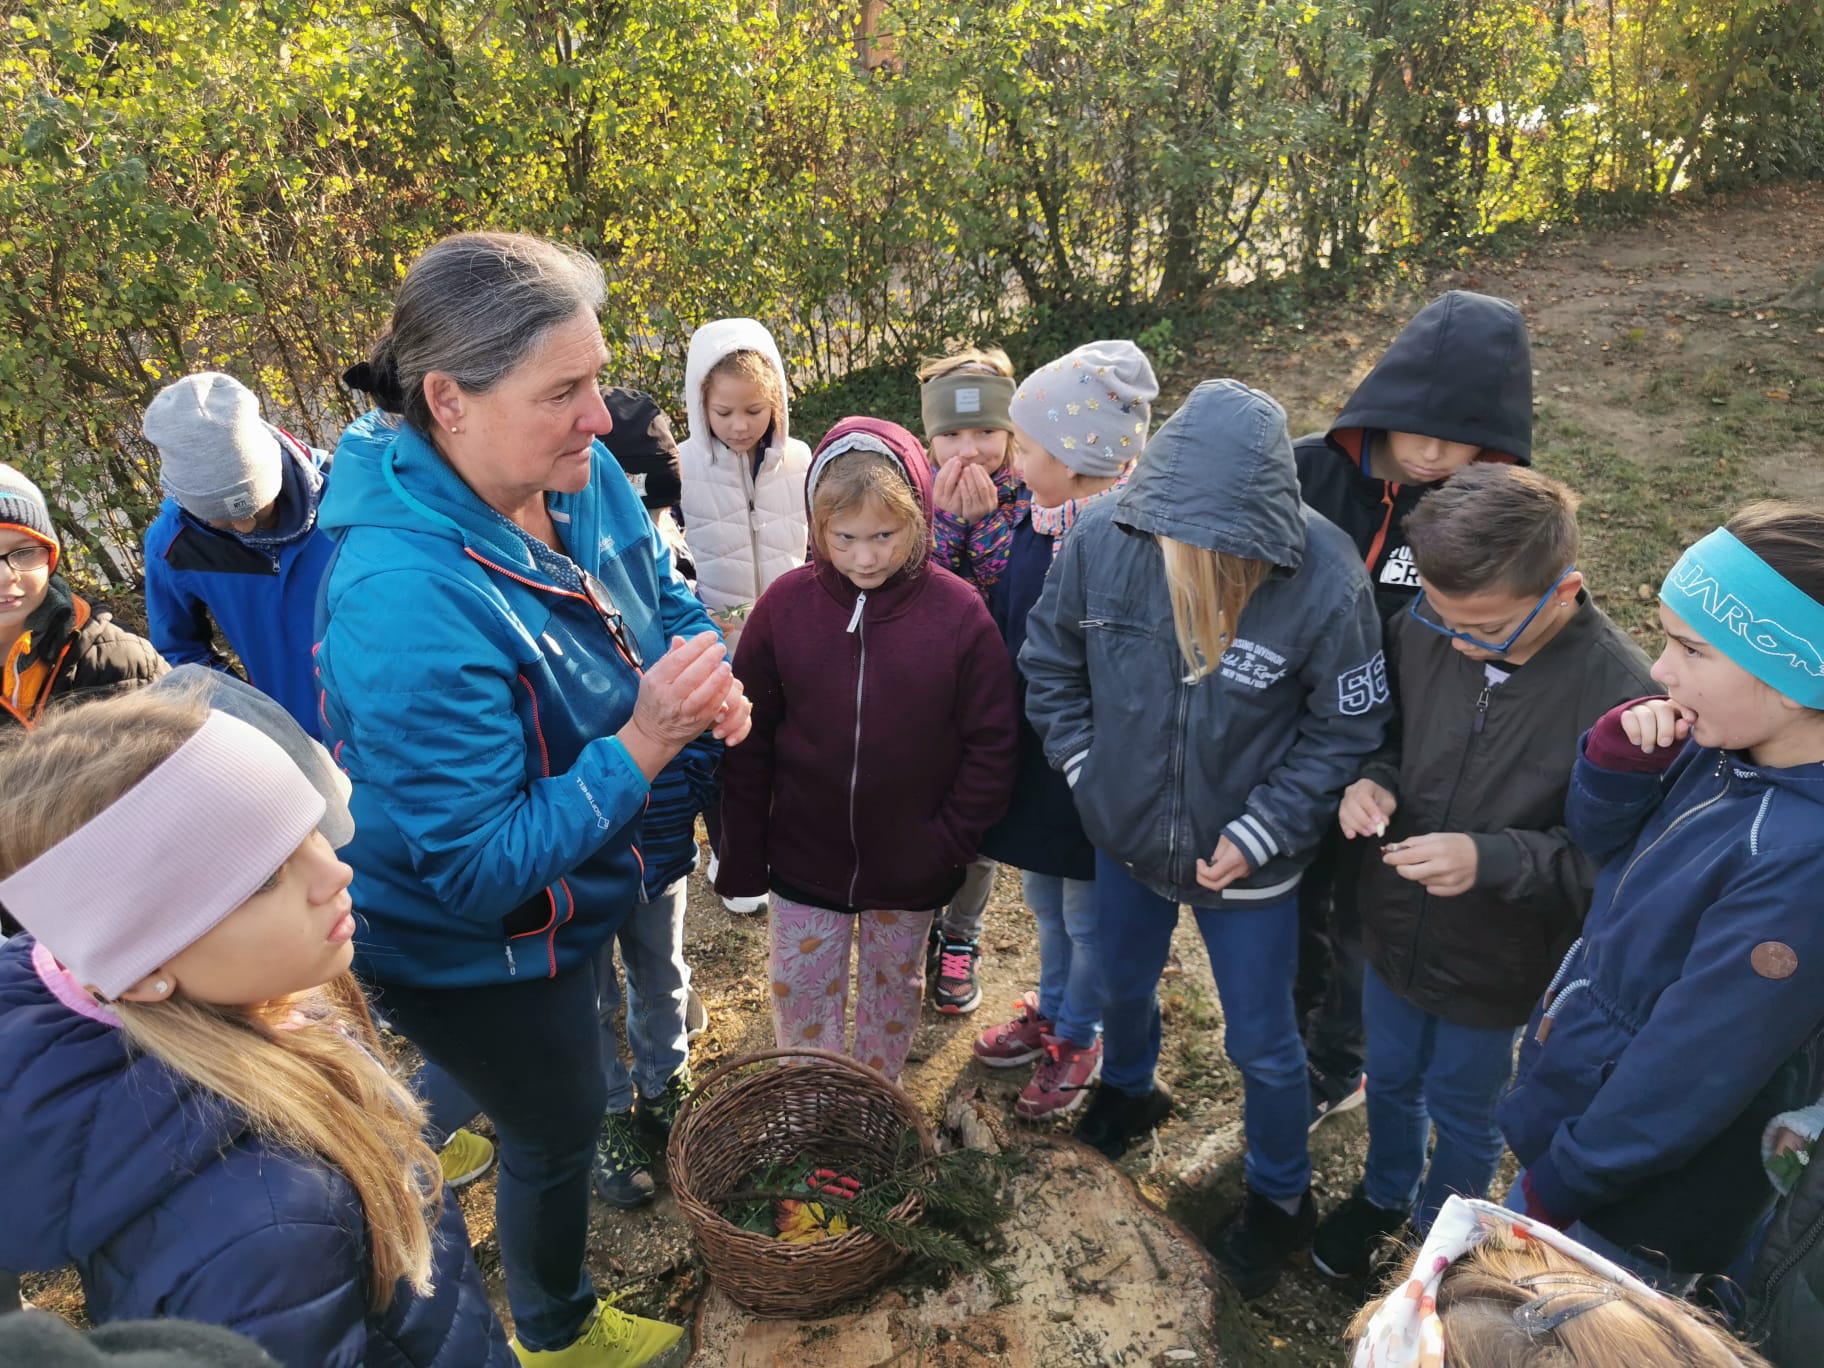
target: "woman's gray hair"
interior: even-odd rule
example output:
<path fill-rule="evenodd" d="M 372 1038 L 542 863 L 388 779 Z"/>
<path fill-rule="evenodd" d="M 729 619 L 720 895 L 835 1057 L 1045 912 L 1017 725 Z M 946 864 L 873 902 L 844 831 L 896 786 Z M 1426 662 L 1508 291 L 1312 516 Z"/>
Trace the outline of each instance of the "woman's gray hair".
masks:
<path fill-rule="evenodd" d="M 375 401 L 384 409 L 401 414 L 413 427 L 428 434 L 432 422 L 422 383 L 431 372 L 448 373 L 465 392 L 487 393 L 543 343 L 550 331 L 585 311 L 598 316 L 607 298 L 602 267 L 582 251 L 530 235 L 486 232 L 458 234 L 434 244 L 413 263 L 398 291 L 390 324 L 376 343 L 369 364 Z"/>

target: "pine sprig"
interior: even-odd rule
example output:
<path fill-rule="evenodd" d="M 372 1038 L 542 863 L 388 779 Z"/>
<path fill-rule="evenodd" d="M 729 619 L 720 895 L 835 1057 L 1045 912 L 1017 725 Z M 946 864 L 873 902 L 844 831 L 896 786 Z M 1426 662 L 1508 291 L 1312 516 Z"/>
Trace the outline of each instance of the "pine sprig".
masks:
<path fill-rule="evenodd" d="M 870 1233 L 909 1255 L 908 1277 L 940 1286 L 956 1275 L 981 1274 L 989 1280 L 1002 1304 L 1012 1300 L 1013 1286 L 1008 1272 L 996 1260 L 1006 1247 L 999 1231 L 1013 1211 L 1005 1195 L 1008 1180 L 1027 1165 L 1020 1156 L 959 1149 L 924 1160 L 914 1131 L 907 1130 L 896 1147 L 890 1170 L 866 1183 L 859 1196 L 851 1199 L 827 1187 L 811 1190 L 805 1176 L 830 1165 L 810 1153 L 757 1171 L 746 1185 L 723 1200 L 723 1215 L 732 1223 L 757 1233 L 771 1233 L 776 1202 L 811 1200 L 846 1217 L 850 1229 Z M 923 1220 L 908 1223 L 892 1213 L 915 1193 L 923 1201 Z"/>

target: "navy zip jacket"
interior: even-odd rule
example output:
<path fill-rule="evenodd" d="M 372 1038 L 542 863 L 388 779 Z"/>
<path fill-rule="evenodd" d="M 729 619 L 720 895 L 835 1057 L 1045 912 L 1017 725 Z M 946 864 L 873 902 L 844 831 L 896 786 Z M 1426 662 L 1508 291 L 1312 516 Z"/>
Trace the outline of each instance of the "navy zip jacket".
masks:
<path fill-rule="evenodd" d="M 1019 663 L 1027 679 L 1026 711 L 1052 765 L 1065 774 L 1089 839 L 1157 895 L 1196 906 L 1270 901 L 1290 895 L 1333 817 L 1340 793 L 1380 744 L 1391 709 L 1379 621 L 1365 575 L 1346 537 L 1300 501 L 1283 410 L 1268 395 L 1229 379 L 1201 383 L 1154 437 L 1124 490 L 1079 515 L 1030 615 Z M 1268 562 L 1272 571 L 1252 596 L 1215 671 L 1187 684 L 1157 534 L 1206 549 Z M 1248 860 L 1251 872 L 1216 894 L 1196 883 L 1196 861 L 1209 859 L 1226 834 Z"/>
<path fill-rule="evenodd" d="M 336 1169 L 271 1145 L 213 1095 L 135 1051 L 30 936 L 21 935 L 0 949 L 0 1191 L 0 1268 L 47 1272 L 74 1263 L 81 1278 L 88 1316 L 96 1322 L 171 1317 L 214 1323 L 248 1335 L 287 1368 L 511 1368 L 515 1362 L 485 1294 L 455 1195 L 446 1188 L 433 1253 L 434 1290 L 422 1298 L 401 1283 L 386 1312 L 371 1313 L 366 1228 L 356 1191 Z"/>
<path fill-rule="evenodd" d="M 987 592 L 988 607 L 1014 664 L 1015 682 L 1019 697 L 1019 745 L 1014 792 L 1007 814 L 983 837 L 981 854 L 1028 872 L 1087 881 L 1095 878 L 1095 857 L 1064 777 L 1047 763 L 1042 742 L 1025 713 L 1026 682 L 1017 662 L 1027 634 L 1027 622 L 1054 562 L 1054 537 L 1036 531 L 1024 511 L 1018 513 L 1005 570 Z"/>
<path fill-rule="evenodd" d="M 167 497 L 143 540 L 148 637 L 172 666 L 193 663 L 228 670 L 229 660 L 216 644 L 215 631 L 218 627 L 244 667 L 249 682 L 280 703 L 313 739 L 322 737 L 311 664 L 318 590 L 335 545 L 316 525 L 321 488 L 327 472 L 319 467 L 321 455 L 281 432 L 279 442 L 288 462 L 282 500 L 291 524 L 270 537 L 244 537 L 207 526 Z"/>
<path fill-rule="evenodd" d="M 1677 1273 L 1722 1271 L 1739 1252 L 1776 1196 L 1761 1167 L 1760 1136 L 1772 1115 L 1811 1102 L 1819 1093 L 1820 1028 L 1824 1025 L 1824 925 L 1816 900 L 1824 879 L 1824 764 L 1773 770 L 1691 742 L 1664 775 L 1607 771 L 1580 755 L 1566 807 L 1570 833 L 1601 866 L 1583 938 L 1572 948 L 1524 1037 L 1517 1080 L 1499 1107 L 1499 1120 L 1538 1201 L 1555 1220 L 1582 1222 L 1622 1246 L 1660 1251 Z"/>
<path fill-rule="evenodd" d="M 1434 300 L 1412 318 L 1352 394 L 1328 431 L 1301 437 L 1293 447 L 1303 500 L 1350 535 L 1369 573 L 1383 619 L 1403 610 L 1420 585 L 1403 529 L 1405 518 L 1423 495 L 1438 486 L 1382 481 L 1368 472 L 1368 456 L 1387 431 L 1405 431 L 1481 447 L 1478 459 L 1530 465 L 1532 438 L 1532 373 L 1527 329 L 1518 308 L 1507 300 L 1455 289 Z"/>
<path fill-rule="evenodd" d="M 351 778 L 356 835 L 343 854 L 356 873 L 351 895 L 362 915 L 355 968 L 366 980 L 422 987 L 458 987 L 555 974 L 593 955 L 629 912 L 643 885 L 638 836 L 650 786 L 614 735 L 632 714 L 641 674 L 587 596 L 558 583 L 506 521 L 486 506 L 415 429 L 404 426 L 376 453 L 373 431 L 355 440 L 322 508 L 322 523 L 340 542 L 324 591 L 319 670 L 328 744 Z M 672 571 L 670 555 L 613 457 L 597 442 L 591 483 L 577 495 L 550 494 L 548 505 L 572 560 L 599 581 L 642 660 L 658 660 L 672 639 L 714 629 L 705 610 Z"/>

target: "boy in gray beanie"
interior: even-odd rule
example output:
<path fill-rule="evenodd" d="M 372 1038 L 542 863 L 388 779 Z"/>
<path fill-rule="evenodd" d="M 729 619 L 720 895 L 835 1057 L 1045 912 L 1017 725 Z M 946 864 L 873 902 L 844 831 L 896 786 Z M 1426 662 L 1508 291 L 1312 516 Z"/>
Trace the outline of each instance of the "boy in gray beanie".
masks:
<path fill-rule="evenodd" d="M 145 538 L 145 572 L 149 635 L 173 664 L 195 663 L 239 674 L 280 704 L 314 739 L 320 728 L 311 663 L 317 590 L 334 545 L 316 525 L 329 457 L 262 419 L 258 396 L 230 375 L 204 371 L 170 384 L 148 404 L 142 429 L 160 453 L 160 483 L 168 496 Z M 226 641 L 226 649 L 215 640 L 218 626 Z"/>

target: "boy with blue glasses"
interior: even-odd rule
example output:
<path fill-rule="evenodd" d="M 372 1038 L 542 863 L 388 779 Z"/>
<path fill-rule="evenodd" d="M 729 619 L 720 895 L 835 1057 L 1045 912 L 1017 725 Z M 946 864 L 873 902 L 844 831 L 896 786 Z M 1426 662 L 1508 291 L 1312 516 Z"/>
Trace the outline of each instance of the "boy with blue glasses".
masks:
<path fill-rule="evenodd" d="M 1388 624 L 1388 654 L 1400 714 L 1386 744 L 1343 795 L 1338 820 L 1344 838 L 1381 846 L 1365 860 L 1359 891 L 1368 966 L 1364 983 L 1369 1150 L 1362 1184 L 1318 1229 L 1311 1248 L 1318 1270 L 1337 1278 L 1367 1278 L 1381 1242 L 1408 1224 L 1421 1239 L 1448 1195 L 1484 1196 L 1504 1146 L 1494 1110 L 1511 1073 L 1516 1036 L 1581 924 L 1596 870 L 1567 834 L 1562 813 L 1580 734 L 1615 704 L 1655 692 L 1644 654 L 1591 601 L 1577 568 L 1576 498 L 1564 485 L 1522 467 L 1474 464 L 1419 502 L 1404 524 L 1422 592 Z M 1434 1124 L 1438 1140 L 1427 1172 L 1427 1143 Z"/>

